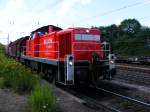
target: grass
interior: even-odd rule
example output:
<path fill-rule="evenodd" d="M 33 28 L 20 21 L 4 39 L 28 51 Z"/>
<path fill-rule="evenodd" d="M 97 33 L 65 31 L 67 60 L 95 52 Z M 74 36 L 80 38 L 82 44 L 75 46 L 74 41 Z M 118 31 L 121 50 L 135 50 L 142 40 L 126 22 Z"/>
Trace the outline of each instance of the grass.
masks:
<path fill-rule="evenodd" d="M 3 81 L 4 81 L 2 77 L 0 77 L 0 88 L 3 88 L 4 87 L 3 83 L 4 85 Z"/>
<path fill-rule="evenodd" d="M 39 82 L 40 81 L 40 77 L 39 77 L 31 72 L 30 69 L 28 69 L 24 66 L 18 62 L 17 62 L 13 59 L 7 57 L 4 53 L 4 48 L 1 44 L 0 47 L 0 51 L 1 49 L 0 56 L 0 69 L 1 67 L 0 73 L 0 77 L 4 78 L 3 79 L 3 84 L 0 84 L 4 86 L 2 87 L 12 88 L 15 92 L 20 93 L 30 93 Z"/>
<path fill-rule="evenodd" d="M 41 85 L 41 78 L 30 70 L 31 69 L 27 68 L 18 62 L 17 62 L 13 59 L 7 57 L 4 52 L 4 46 L 0 44 L 0 88 L 9 88 L 16 92 L 16 93 L 23 94 L 28 94 L 29 97 L 28 98 L 29 100 L 28 105 L 31 105 L 31 111 L 34 112 L 55 112 L 56 110 L 56 99 L 52 90 L 52 87 L 45 83 Z"/>
<path fill-rule="evenodd" d="M 14 88 L 12 89 L 16 91 L 14 92 L 23 93 L 27 93 L 31 91 L 36 85 L 40 79 L 40 78 L 35 75 L 32 74 L 34 73 L 31 73 L 29 69 L 27 69 L 19 63 L 17 62 L 9 61 L 9 64 L 7 64 L 4 66 L 2 67 L 4 68 L 1 72 L 1 76 L 2 76 L 4 80 L 3 83 L 4 83 L 3 86 L 9 88 Z"/>
<path fill-rule="evenodd" d="M 49 87 L 51 86 L 47 84 L 45 85 L 37 85 L 33 91 L 30 97 L 29 98 L 29 103 L 31 107 L 32 111 L 33 112 L 55 112 L 56 110 L 56 106 L 57 108 L 56 103 L 56 98 L 53 93 L 52 88 L 53 87 Z"/>

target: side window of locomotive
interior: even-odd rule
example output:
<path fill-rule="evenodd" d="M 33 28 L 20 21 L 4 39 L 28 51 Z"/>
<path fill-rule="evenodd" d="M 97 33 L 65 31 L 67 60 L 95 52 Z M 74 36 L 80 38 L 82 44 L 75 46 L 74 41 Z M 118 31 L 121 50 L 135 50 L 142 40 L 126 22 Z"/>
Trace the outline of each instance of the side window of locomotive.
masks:
<path fill-rule="evenodd" d="M 31 40 L 33 37 L 33 33 L 31 33 L 30 36 L 29 40 Z"/>
<path fill-rule="evenodd" d="M 45 32 L 45 35 L 49 33 Z"/>
<path fill-rule="evenodd" d="M 94 40 L 99 41 L 101 40 L 101 36 L 99 35 L 94 35 Z"/>
<path fill-rule="evenodd" d="M 36 37 L 36 33 L 33 34 L 33 39 Z"/>
<path fill-rule="evenodd" d="M 42 36 L 42 33 L 41 32 L 37 32 L 37 36 Z"/>
<path fill-rule="evenodd" d="M 40 36 L 48 34 L 47 32 L 41 31 L 40 34 Z"/>
<path fill-rule="evenodd" d="M 82 40 L 82 35 L 80 34 L 75 34 L 75 40 Z"/>
<path fill-rule="evenodd" d="M 100 35 L 96 35 L 88 34 L 75 34 L 75 40 L 80 40 L 93 41 L 100 41 Z"/>

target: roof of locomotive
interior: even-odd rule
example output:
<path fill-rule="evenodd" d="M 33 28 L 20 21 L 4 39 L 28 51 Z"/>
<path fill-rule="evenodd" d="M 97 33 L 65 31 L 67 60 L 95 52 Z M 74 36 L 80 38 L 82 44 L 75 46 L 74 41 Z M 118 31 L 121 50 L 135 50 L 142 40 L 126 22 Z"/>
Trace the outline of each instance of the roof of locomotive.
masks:
<path fill-rule="evenodd" d="M 97 28 L 88 28 L 80 27 L 76 27 L 74 28 L 70 28 L 59 31 L 60 33 L 65 32 L 73 31 L 74 33 L 85 34 L 93 34 L 100 35 L 101 33 L 101 31 Z"/>
<path fill-rule="evenodd" d="M 63 29 L 62 28 L 52 25 L 46 25 L 48 26 L 43 26 L 31 32 L 31 33 L 38 32 L 42 32 L 40 31 L 45 32 L 49 32 L 50 27 L 51 28 L 55 31 L 59 31 Z"/>
<path fill-rule="evenodd" d="M 26 37 L 22 37 L 18 43 L 19 45 L 23 43 L 21 42 L 27 41 L 25 40 L 29 39 L 29 36 L 24 36 Z"/>

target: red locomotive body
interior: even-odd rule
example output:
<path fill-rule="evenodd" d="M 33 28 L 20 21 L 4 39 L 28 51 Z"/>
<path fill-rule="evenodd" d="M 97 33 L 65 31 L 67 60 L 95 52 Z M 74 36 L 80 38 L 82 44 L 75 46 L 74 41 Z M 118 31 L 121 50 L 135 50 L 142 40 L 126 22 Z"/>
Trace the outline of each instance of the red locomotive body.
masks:
<path fill-rule="evenodd" d="M 44 73 L 46 77 L 47 77 L 53 80 L 54 79 L 59 83 L 75 85 L 74 84 L 88 84 L 92 83 L 97 80 L 101 77 L 106 78 L 111 78 L 115 73 L 116 72 L 112 72 L 115 68 L 114 63 L 109 63 L 112 62 L 111 55 L 109 56 L 110 58 L 108 59 L 104 48 L 106 48 L 100 40 L 100 35 L 101 33 L 99 29 L 93 28 L 71 28 L 63 30 L 60 28 L 52 25 L 48 25 L 40 28 L 32 32 L 30 37 L 26 42 L 26 46 L 24 50 L 25 50 L 21 58 L 26 65 L 31 67 L 32 69 L 37 70 Z"/>
<path fill-rule="evenodd" d="M 74 55 L 76 60 L 86 60 L 91 61 L 92 59 L 93 54 L 96 53 L 99 57 L 101 60 L 103 57 L 103 52 L 101 47 L 100 36 L 100 31 L 97 29 L 87 29 L 83 28 L 85 29 L 74 29 L 74 42 L 73 49 Z"/>
<path fill-rule="evenodd" d="M 27 40 L 27 44 L 26 49 L 27 47 L 26 53 L 27 51 L 27 56 L 36 57 L 50 58 L 49 57 L 49 55 L 48 55 L 50 51 L 49 52 L 50 49 L 46 46 L 49 46 L 49 42 L 48 42 L 52 36 L 50 36 L 53 31 L 58 31 L 62 29 L 52 25 L 47 25 L 49 26 L 42 27 L 32 32 L 31 33 L 29 40 Z M 43 40 L 43 38 L 49 38 L 48 41 Z M 46 50 L 47 50 L 49 51 L 47 52 Z M 44 49 L 45 51 L 43 51 Z"/>
<path fill-rule="evenodd" d="M 43 58 L 52 59 L 57 59 L 58 57 L 58 42 L 56 41 L 57 37 L 56 39 L 56 33 L 55 32 L 53 33 L 41 36 L 40 38 L 39 51 L 39 56 Z"/>
<path fill-rule="evenodd" d="M 100 37 L 100 31 L 97 29 L 78 28 L 69 28 L 71 29 L 63 30 L 62 30 L 58 32 L 54 32 L 41 36 L 36 36 L 36 33 L 32 40 L 26 42 L 28 43 L 30 42 L 32 47 L 30 52 L 31 56 L 36 57 L 40 57 L 50 59 L 58 60 L 63 61 L 65 57 L 65 55 L 70 54 L 74 55 L 74 59 L 77 61 L 85 60 L 90 61 L 91 61 L 93 52 L 94 53 L 97 53 L 101 60 L 102 58 L 103 60 L 103 51 L 101 46 Z M 29 45 L 28 45 L 27 48 L 31 46 Z M 27 51 L 28 52 L 29 52 L 28 48 Z"/>

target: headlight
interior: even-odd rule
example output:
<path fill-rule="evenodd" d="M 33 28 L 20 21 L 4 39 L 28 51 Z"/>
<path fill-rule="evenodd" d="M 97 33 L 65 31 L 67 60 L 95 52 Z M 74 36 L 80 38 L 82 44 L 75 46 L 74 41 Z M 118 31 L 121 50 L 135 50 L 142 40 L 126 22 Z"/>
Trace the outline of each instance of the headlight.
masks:
<path fill-rule="evenodd" d="M 72 61 L 69 61 L 69 65 L 72 66 L 73 65 Z"/>
<path fill-rule="evenodd" d="M 114 64 L 114 61 L 111 60 L 110 63 L 113 64 Z"/>

